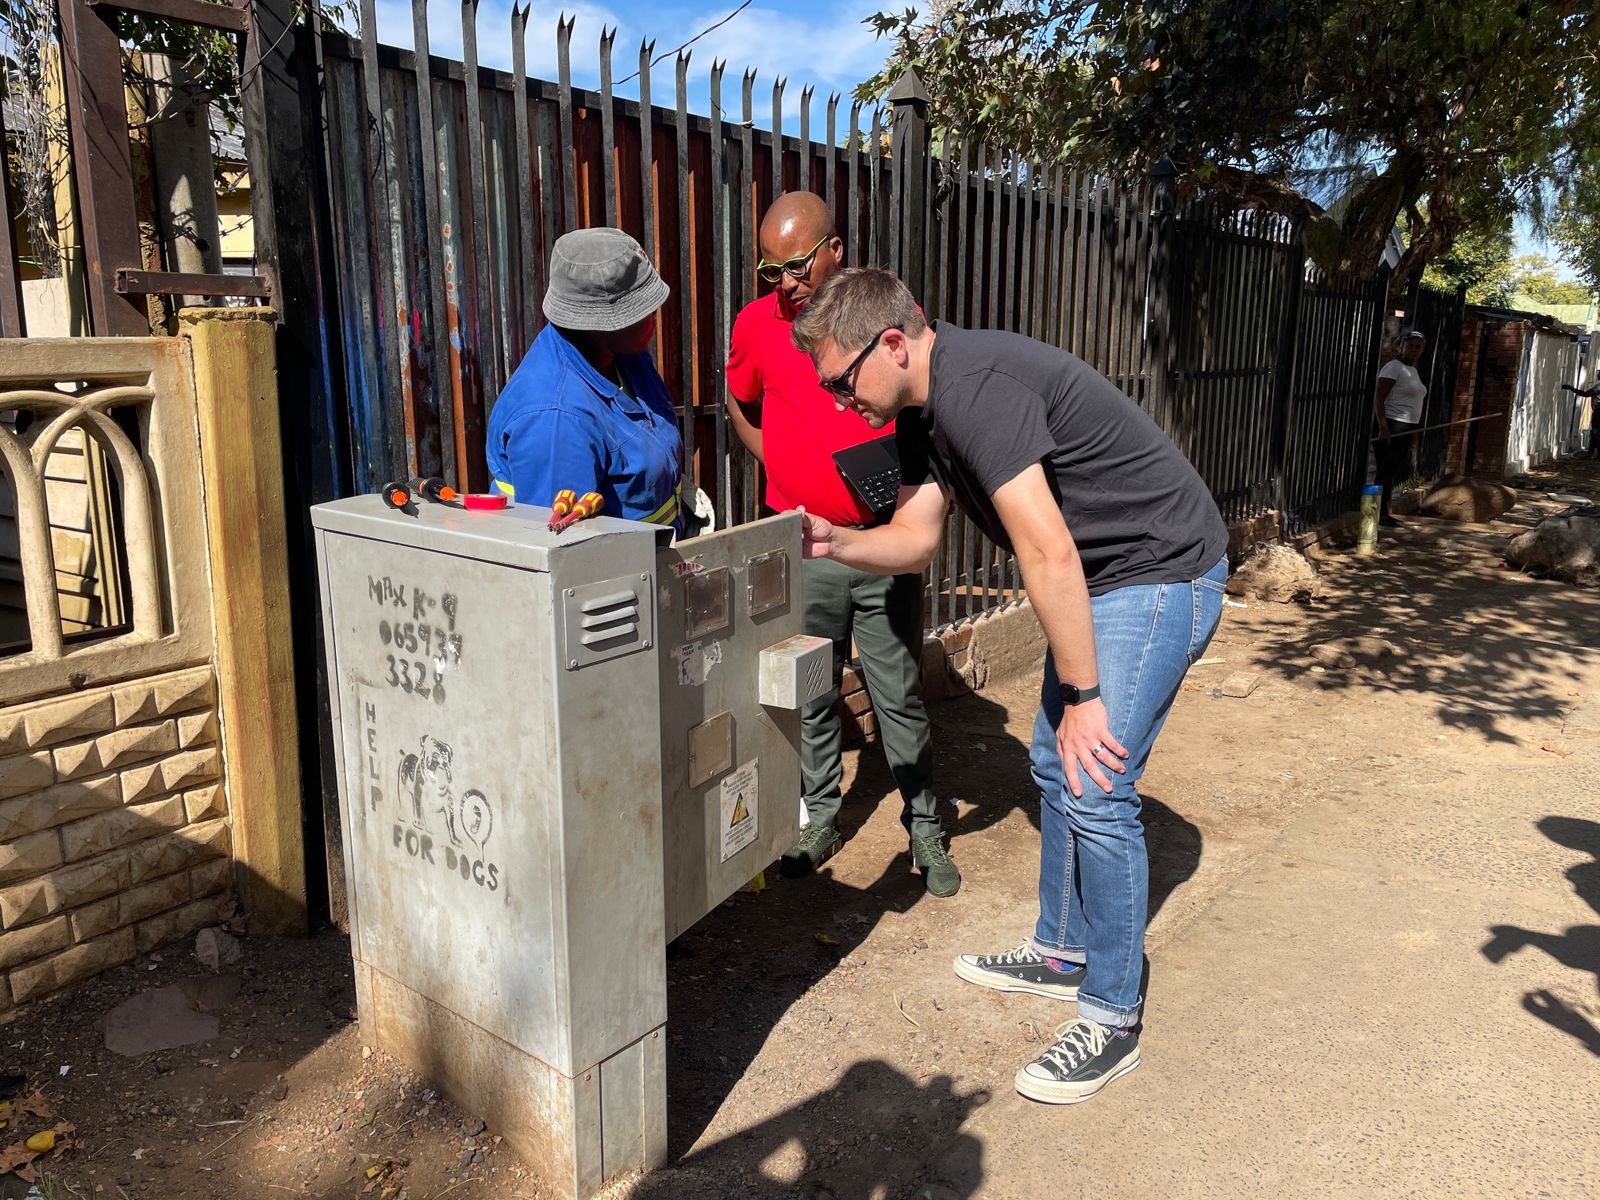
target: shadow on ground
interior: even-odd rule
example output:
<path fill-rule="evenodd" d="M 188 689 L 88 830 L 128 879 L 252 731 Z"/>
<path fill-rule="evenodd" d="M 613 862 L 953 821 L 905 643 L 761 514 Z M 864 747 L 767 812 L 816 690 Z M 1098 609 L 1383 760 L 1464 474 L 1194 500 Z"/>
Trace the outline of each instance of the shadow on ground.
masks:
<path fill-rule="evenodd" d="M 704 1164 L 711 1147 L 691 1152 L 794 1003 L 846 962 L 887 915 L 944 902 L 927 896 L 902 847 L 864 887 L 844 882 L 836 860 L 810 879 L 776 882 L 760 895 L 738 895 L 674 941 L 668 955 L 669 1033 L 668 1066 L 670 1160 Z M 1012 855 L 1026 854 L 1030 877 L 1038 862 L 1039 799 L 1029 772 L 1027 747 L 1007 729 L 1007 709 L 976 693 L 932 708 L 936 754 L 935 782 L 943 800 L 960 797 L 959 817 L 944 809 L 955 861 L 969 864 L 987 846 L 973 837 L 1020 811 L 1033 828 L 1024 843 L 1010 842 Z M 780 1126 L 791 1133 L 802 1130 L 810 1118 L 843 1116 L 848 1126 L 891 1132 L 878 1121 L 879 1099 L 862 1082 L 884 1083 L 884 1112 L 909 1088 L 926 1094 L 938 1080 L 915 1084 L 881 1062 L 850 1068 L 836 1089 L 787 1111 Z M 1169 896 L 1197 871 L 1203 849 L 1200 828 L 1152 796 L 1145 796 L 1143 814 L 1150 857 L 1149 917 L 1153 920 Z M 859 770 L 841 810 L 840 825 L 846 836 L 870 836 L 863 828 L 880 804 L 899 808 L 900 800 L 879 751 L 871 746 L 861 753 Z M 795 1064 L 797 1072 L 827 1074 L 834 1064 L 829 1028 L 819 1028 L 798 1039 L 812 1047 L 809 1060 Z M 921 1183 L 921 1159 L 908 1151 L 878 1183 Z M 757 1162 L 764 1156 L 734 1137 L 715 1144 L 718 1161 Z M 663 1191 L 641 1195 L 670 1195 L 672 1171 L 666 1173 Z"/>
<path fill-rule="evenodd" d="M 939 1075 L 920 1083 L 880 1059 L 853 1063 L 835 1085 L 761 1122 L 693 1152 L 671 1169 L 643 1179 L 629 1194 L 631 1200 L 715 1200 L 736 1197 L 752 1200 L 856 1200 L 898 1196 L 921 1184 L 938 1200 L 953 1200 L 973 1196 L 984 1177 L 981 1142 L 959 1129 L 974 1109 L 990 1101 L 987 1090 L 958 1095 L 949 1076 Z M 935 1174 L 925 1164 L 936 1157 L 939 1164 Z"/>
<path fill-rule="evenodd" d="M 1492 963 L 1501 963 L 1511 955 L 1526 948 L 1539 949 L 1567 968 L 1595 975 L 1597 996 L 1600 1000 L 1600 924 L 1573 925 L 1561 933 L 1535 931 L 1512 925 L 1493 926 L 1482 952 Z M 1538 821 L 1539 830 L 1554 842 L 1589 855 L 1589 861 L 1578 864 L 1565 873 L 1577 896 L 1600 916 L 1600 822 L 1551 815 Z M 1600 1006 L 1578 1006 L 1568 1003 L 1544 988 L 1524 994 L 1522 1004 L 1531 1015 L 1576 1039 L 1593 1054 L 1600 1057 L 1600 1027 L 1591 1014 L 1600 1015 Z"/>
<path fill-rule="evenodd" d="M 1398 530 L 1384 531 L 1377 554 L 1364 558 L 1338 552 L 1318 563 L 1327 592 L 1338 601 L 1309 606 L 1302 653 L 1260 662 L 1260 668 L 1325 690 L 1404 691 L 1431 696 L 1441 722 L 1503 744 L 1518 742 L 1505 717 L 1513 710 L 1519 720 L 1558 722 L 1572 701 L 1559 683 L 1579 678 L 1578 667 L 1600 657 L 1593 640 L 1594 618 L 1587 606 L 1573 605 L 1573 585 L 1529 578 L 1503 565 L 1507 537 L 1568 505 L 1548 498 L 1549 492 L 1600 497 L 1600 461 L 1571 460 L 1534 472 L 1524 481 L 1518 505 L 1493 525 L 1472 525 L 1413 517 Z M 1373 635 L 1399 647 L 1397 656 L 1355 649 L 1356 669 L 1314 671 L 1310 649 L 1318 644 Z M 1432 572 L 1417 570 L 1419 554 L 1432 556 L 1442 569 Z M 1406 553 L 1385 554 L 1385 546 L 1400 546 Z M 1551 664 L 1565 662 L 1573 666 L 1552 673 Z"/>

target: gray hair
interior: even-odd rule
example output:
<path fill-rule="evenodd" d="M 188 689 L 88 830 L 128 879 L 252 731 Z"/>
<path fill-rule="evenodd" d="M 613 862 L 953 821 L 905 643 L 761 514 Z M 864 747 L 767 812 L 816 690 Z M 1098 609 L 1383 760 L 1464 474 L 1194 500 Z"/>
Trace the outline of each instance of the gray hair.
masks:
<path fill-rule="evenodd" d="M 890 271 L 874 268 L 850 268 L 838 272 L 824 282 L 793 322 L 792 339 L 796 347 L 813 358 L 828 342 L 844 353 L 861 350 L 885 328 L 898 327 L 911 337 L 919 336 L 926 328 L 925 319 L 906 285 Z"/>

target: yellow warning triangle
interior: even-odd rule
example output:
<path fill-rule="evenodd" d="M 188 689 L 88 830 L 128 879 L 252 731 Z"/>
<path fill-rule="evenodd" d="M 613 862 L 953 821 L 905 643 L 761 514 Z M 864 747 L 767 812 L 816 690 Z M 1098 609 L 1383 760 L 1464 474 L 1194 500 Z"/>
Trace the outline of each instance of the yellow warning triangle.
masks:
<path fill-rule="evenodd" d="M 730 828 L 734 827 L 748 819 L 749 813 L 741 793 L 736 801 L 736 805 L 730 823 Z"/>

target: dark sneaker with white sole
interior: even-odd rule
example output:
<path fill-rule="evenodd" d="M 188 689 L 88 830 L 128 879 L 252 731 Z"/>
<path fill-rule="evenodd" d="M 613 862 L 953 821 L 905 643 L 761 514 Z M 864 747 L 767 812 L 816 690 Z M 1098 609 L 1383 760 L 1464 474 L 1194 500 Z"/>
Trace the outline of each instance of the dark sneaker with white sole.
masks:
<path fill-rule="evenodd" d="M 1001 991 L 1023 993 L 1067 1001 L 1075 1001 L 1086 970 L 1081 964 L 1066 972 L 1056 971 L 1047 959 L 1034 950 L 1030 939 L 1002 954 L 986 955 L 962 954 L 953 962 L 955 972 L 962 980 Z"/>
<path fill-rule="evenodd" d="M 1015 1078 L 1016 1089 L 1023 1096 L 1043 1103 L 1074 1104 L 1091 1098 L 1113 1080 L 1135 1068 L 1140 1061 L 1137 1029 L 1117 1030 L 1080 1017 L 1057 1028 L 1057 1041 L 1037 1059 L 1021 1068 Z"/>
<path fill-rule="evenodd" d="M 841 835 L 831 825 L 812 823 L 805 827 L 798 842 L 779 859 L 779 872 L 785 878 L 799 878 L 811 874 L 824 862 L 838 852 L 842 845 Z"/>

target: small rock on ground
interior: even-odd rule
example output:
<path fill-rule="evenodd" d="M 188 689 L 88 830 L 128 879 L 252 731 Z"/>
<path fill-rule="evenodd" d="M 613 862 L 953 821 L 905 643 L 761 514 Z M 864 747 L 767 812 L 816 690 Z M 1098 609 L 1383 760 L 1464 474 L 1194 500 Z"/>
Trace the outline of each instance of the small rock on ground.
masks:
<path fill-rule="evenodd" d="M 213 927 L 201 930 L 196 936 L 195 953 L 200 962 L 214 971 L 219 971 L 222 967 L 238 962 L 242 955 L 242 949 L 239 940 L 220 928 Z"/>
<path fill-rule="evenodd" d="M 1223 696 L 1233 698 L 1246 698 L 1255 690 L 1259 683 L 1259 675 L 1255 673 L 1241 672 L 1236 672 L 1225 679 L 1220 686 L 1220 691 Z"/>
<path fill-rule="evenodd" d="M 1337 639 L 1311 646 L 1308 653 L 1313 663 L 1327 669 L 1351 669 L 1362 667 L 1381 671 L 1385 660 L 1401 657 L 1405 654 L 1401 647 L 1386 639 L 1371 634 Z"/>

